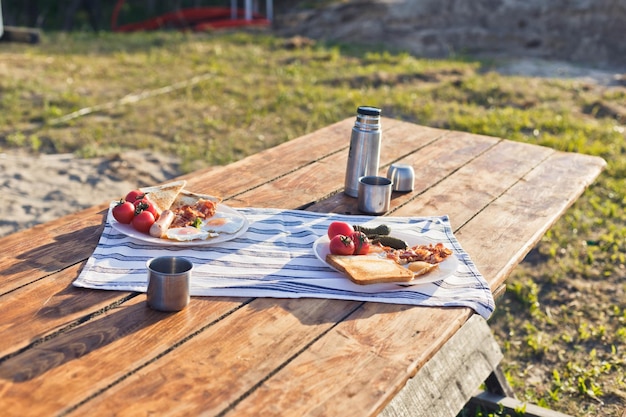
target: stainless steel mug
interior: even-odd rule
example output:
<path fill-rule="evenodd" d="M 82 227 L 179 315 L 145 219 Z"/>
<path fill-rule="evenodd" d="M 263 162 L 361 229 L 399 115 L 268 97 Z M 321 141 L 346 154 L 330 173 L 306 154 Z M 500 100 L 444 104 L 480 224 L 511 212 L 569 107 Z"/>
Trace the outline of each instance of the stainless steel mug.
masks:
<path fill-rule="evenodd" d="M 186 307 L 190 300 L 189 288 L 191 273 L 193 265 L 190 261 L 184 258 L 175 256 L 165 256 L 151 259 L 147 262 L 148 274 L 147 301 L 149 306 L 155 310 L 166 311 L 179 311 Z"/>
<path fill-rule="evenodd" d="M 355 124 L 352 130 L 346 172 L 344 193 L 349 196 L 354 197 L 358 197 L 359 178 L 363 176 L 373 176 L 378 175 L 382 134 L 380 121 L 381 109 L 367 106 L 360 106 L 357 110 L 357 116 Z"/>
<path fill-rule="evenodd" d="M 368 214 L 380 215 L 385 213 L 389 210 L 392 191 L 392 181 L 385 177 L 375 176 L 367 176 L 359 178 L 358 199 L 358 207 L 359 211 Z"/>
<path fill-rule="evenodd" d="M 393 191 L 404 192 L 408 192 L 413 191 L 414 187 L 414 180 L 415 174 L 414 170 L 412 166 L 408 164 L 394 163 L 389 168 L 387 173 L 387 177 L 393 182 Z"/>

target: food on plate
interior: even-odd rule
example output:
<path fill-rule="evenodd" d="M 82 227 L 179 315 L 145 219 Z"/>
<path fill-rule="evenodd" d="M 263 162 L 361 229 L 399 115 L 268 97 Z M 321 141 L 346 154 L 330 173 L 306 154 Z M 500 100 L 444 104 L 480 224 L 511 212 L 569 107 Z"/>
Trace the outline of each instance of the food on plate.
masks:
<path fill-rule="evenodd" d="M 391 230 L 389 226 L 384 224 L 382 224 L 375 227 L 368 227 L 361 225 L 351 225 L 355 231 L 359 231 L 364 233 L 370 238 L 376 236 L 385 236 L 390 234 Z"/>
<path fill-rule="evenodd" d="M 416 277 L 421 276 L 426 274 L 438 268 L 439 264 L 433 264 L 423 261 L 415 261 L 417 262 L 412 262 L 407 265 L 408 269 L 413 272 L 415 278 Z"/>
<path fill-rule="evenodd" d="M 243 227 L 245 222 L 242 217 L 238 217 L 225 213 L 216 212 L 213 216 L 207 219 L 204 223 L 203 228 L 210 232 L 218 233 L 224 233 L 233 234 L 239 231 Z"/>
<path fill-rule="evenodd" d="M 421 261 L 427 262 L 433 264 L 437 264 L 444 261 L 448 256 L 452 255 L 452 251 L 444 246 L 442 243 L 432 244 L 425 245 L 417 245 L 407 249 L 399 249 L 401 250 L 392 249 L 386 250 L 388 258 L 393 260 L 402 265 L 414 262 Z"/>
<path fill-rule="evenodd" d="M 245 217 L 226 211 L 222 212 L 218 211 L 218 204 L 222 200 L 217 197 L 193 193 L 183 189 L 187 181 L 181 180 L 158 186 L 142 188 L 130 191 L 125 198 L 112 208 L 113 217 L 120 223 L 129 224 L 136 230 L 154 237 L 179 241 L 204 240 L 224 234 L 236 234 L 245 224 Z"/>
<path fill-rule="evenodd" d="M 135 201 L 144 197 L 146 193 L 140 190 L 136 189 L 127 193 L 127 194 L 124 199 L 125 201 L 130 202 L 134 204 Z"/>
<path fill-rule="evenodd" d="M 165 237 L 172 240 L 182 241 L 203 240 L 208 238 L 217 236 L 217 234 L 211 234 L 210 232 L 201 230 L 199 228 L 192 226 L 186 226 L 182 227 L 177 227 L 168 229 L 165 233 Z"/>
<path fill-rule="evenodd" d="M 352 239 L 348 236 L 339 234 L 331 238 L 329 244 L 329 250 L 331 254 L 338 255 L 353 255 L 355 251 L 355 245 Z"/>
<path fill-rule="evenodd" d="M 377 244 L 383 247 L 386 247 L 394 249 L 406 249 L 409 247 L 406 241 L 396 238 L 392 236 L 378 236 L 371 239 L 373 244 Z"/>
<path fill-rule="evenodd" d="M 353 227 L 349 224 L 345 222 L 338 221 L 334 221 L 330 223 L 330 224 L 327 230 L 328 237 L 331 239 L 335 236 L 338 235 L 350 236 L 354 231 Z"/>
<path fill-rule="evenodd" d="M 390 259 L 383 258 L 375 256 L 345 256 L 329 254 L 326 257 L 327 263 L 345 274 L 353 282 L 360 285 L 390 282 L 408 282 L 414 279 L 413 272 Z"/>
<path fill-rule="evenodd" d="M 447 248 L 441 243 L 434 244 L 409 246 L 407 242 L 391 235 L 391 229 L 386 225 L 381 225 L 374 227 L 369 227 L 358 225 L 349 225 L 353 231 L 350 235 L 334 234 L 339 230 L 347 230 L 342 222 L 332 222 L 333 230 L 329 227 L 328 236 L 334 235 L 329 242 L 329 253 L 326 257 L 326 261 L 332 266 L 341 271 L 357 284 L 364 284 L 388 282 L 407 282 L 438 269 L 440 263 L 452 254 L 451 250 Z"/>
<path fill-rule="evenodd" d="M 349 236 L 354 243 L 354 250 L 353 255 L 365 255 L 369 253 L 370 247 L 370 243 L 369 239 L 366 234 L 360 231 L 355 231 Z"/>
<path fill-rule="evenodd" d="M 135 215 L 131 223 L 134 228 L 138 231 L 142 233 L 148 233 L 151 227 L 155 222 L 155 218 L 151 211 L 142 211 Z"/>
<path fill-rule="evenodd" d="M 143 211 L 151 212 L 155 219 L 158 219 L 160 215 L 161 210 L 160 212 L 157 208 L 147 197 L 142 197 L 144 198 L 139 198 L 135 201 L 134 205 L 135 209 L 135 215 L 136 215 Z"/>
<path fill-rule="evenodd" d="M 175 215 L 171 210 L 167 209 L 162 212 L 158 220 L 156 220 L 154 224 L 150 227 L 149 232 L 150 236 L 161 238 L 165 236 L 167 231 L 172 223 L 174 219 Z"/>
<path fill-rule="evenodd" d="M 198 226 L 202 221 L 211 217 L 216 213 L 217 205 L 215 202 L 202 198 L 198 198 L 189 204 L 177 205 L 173 205 L 169 208 L 174 214 L 174 218 L 171 224 L 170 228 L 180 228 L 188 226 Z"/>
<path fill-rule="evenodd" d="M 135 208 L 134 204 L 129 201 L 120 200 L 113 208 L 112 213 L 115 219 L 119 222 L 125 224 L 130 224 L 135 216 Z"/>
<path fill-rule="evenodd" d="M 159 216 L 163 210 L 169 209 L 182 191 L 186 184 L 186 180 L 180 180 L 158 186 L 149 187 L 145 187 L 138 190 L 145 194 L 144 198 L 150 201 L 154 206 Z"/>
<path fill-rule="evenodd" d="M 391 230 L 389 226 L 384 224 L 382 224 L 375 227 L 369 227 L 361 225 L 352 225 L 352 228 L 356 231 L 364 233 L 372 244 L 399 249 L 403 249 L 408 248 L 408 244 L 403 240 L 390 236 Z"/>

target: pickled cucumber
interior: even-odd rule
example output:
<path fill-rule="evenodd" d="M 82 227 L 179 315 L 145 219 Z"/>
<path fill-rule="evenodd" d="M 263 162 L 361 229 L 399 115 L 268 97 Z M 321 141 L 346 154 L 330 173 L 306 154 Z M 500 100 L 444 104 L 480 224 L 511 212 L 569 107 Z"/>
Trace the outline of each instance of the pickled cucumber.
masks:
<path fill-rule="evenodd" d="M 373 228 L 359 225 L 353 225 L 353 230 L 362 232 L 371 239 L 376 236 L 384 236 L 389 235 L 391 231 L 390 227 L 384 224 L 379 225 Z"/>
<path fill-rule="evenodd" d="M 371 238 L 372 243 L 379 243 L 384 246 L 390 247 L 394 249 L 406 249 L 409 247 L 408 243 L 401 239 L 390 236 L 378 236 L 372 239 Z"/>

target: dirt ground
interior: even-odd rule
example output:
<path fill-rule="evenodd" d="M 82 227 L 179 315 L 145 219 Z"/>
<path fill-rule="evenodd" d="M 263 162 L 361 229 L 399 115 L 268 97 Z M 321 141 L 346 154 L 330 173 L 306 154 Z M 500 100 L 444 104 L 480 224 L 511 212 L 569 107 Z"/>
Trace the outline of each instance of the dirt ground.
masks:
<path fill-rule="evenodd" d="M 180 174 L 177 160 L 165 155 L 157 155 L 147 152 L 134 151 L 106 158 L 82 159 L 69 154 L 31 155 L 18 151 L 0 152 L 0 187 L 2 198 L 0 206 L 0 237 L 19 230 L 30 227 L 97 204 L 118 199 L 134 188 L 163 182 Z"/>

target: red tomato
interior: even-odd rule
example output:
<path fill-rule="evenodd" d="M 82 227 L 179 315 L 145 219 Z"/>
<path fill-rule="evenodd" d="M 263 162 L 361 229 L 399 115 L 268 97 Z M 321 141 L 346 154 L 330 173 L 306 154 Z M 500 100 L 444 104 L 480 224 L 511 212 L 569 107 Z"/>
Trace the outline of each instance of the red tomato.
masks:
<path fill-rule="evenodd" d="M 330 253 L 336 255 L 351 255 L 354 253 L 355 247 L 354 243 L 350 237 L 343 235 L 336 235 L 330 240 L 329 247 Z"/>
<path fill-rule="evenodd" d="M 149 233 L 150 228 L 155 222 L 155 217 L 151 212 L 147 211 L 141 211 L 139 214 L 135 215 L 132 221 L 132 226 L 138 231 L 144 233 Z"/>
<path fill-rule="evenodd" d="M 353 227 L 349 224 L 345 222 L 335 221 L 330 224 L 327 232 L 330 239 L 337 235 L 350 236 L 354 231 Z"/>
<path fill-rule="evenodd" d="M 134 217 L 135 213 L 135 206 L 131 203 L 127 201 L 122 200 L 116 204 L 116 206 L 112 208 L 112 213 L 115 219 L 119 222 L 125 224 L 130 224 Z"/>
<path fill-rule="evenodd" d="M 370 242 L 367 236 L 364 232 L 356 231 L 349 236 L 354 243 L 355 247 L 354 255 L 363 255 L 368 254 L 370 246 Z"/>
<path fill-rule="evenodd" d="M 139 190 L 132 190 L 126 195 L 125 200 L 130 202 L 134 204 L 136 200 L 139 200 L 144 198 L 146 194 Z"/>
<path fill-rule="evenodd" d="M 158 219 L 159 215 L 154 205 L 148 200 L 144 198 L 142 199 L 136 200 L 134 204 L 135 210 L 135 214 L 138 214 L 143 211 L 149 211 L 153 215 L 155 219 Z"/>

